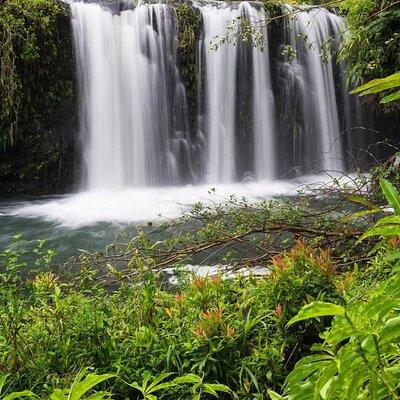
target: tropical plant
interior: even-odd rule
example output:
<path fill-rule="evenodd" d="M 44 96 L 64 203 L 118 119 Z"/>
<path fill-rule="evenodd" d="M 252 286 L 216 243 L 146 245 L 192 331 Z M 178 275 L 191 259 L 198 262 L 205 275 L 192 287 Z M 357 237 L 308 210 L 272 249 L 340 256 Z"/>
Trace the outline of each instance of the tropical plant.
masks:
<path fill-rule="evenodd" d="M 369 299 L 362 298 L 355 300 L 349 298 L 345 305 L 317 301 L 304 306 L 296 316 L 289 321 L 288 326 L 305 320 L 330 316 L 334 317 L 331 327 L 321 335 L 324 343 L 314 345 L 312 354 L 301 359 L 286 379 L 283 396 L 269 390 L 270 399 L 277 400 L 281 399 L 294 400 L 306 399 L 357 400 L 365 399 L 378 400 L 400 398 L 400 276 L 396 267 L 392 270 L 391 277 L 380 284 L 378 288 L 369 294 Z M 360 238 L 360 241 L 372 236 L 378 236 L 386 239 L 400 236 L 400 196 L 395 187 L 388 180 L 380 180 L 381 188 L 395 215 L 382 218 Z M 392 248 L 387 257 L 380 256 L 382 260 L 391 261 L 400 258 L 400 253 Z"/>
<path fill-rule="evenodd" d="M 110 374 L 98 375 L 94 373 L 90 373 L 87 368 L 79 372 L 75 378 L 70 388 L 64 389 L 55 388 L 49 396 L 51 400 L 97 400 L 110 399 L 110 393 L 105 391 L 92 391 L 95 386 L 108 379 L 116 375 Z M 0 375 L 0 395 L 2 400 L 12 400 L 16 399 L 37 397 L 32 391 L 26 390 L 2 395 L 2 392 L 9 374 Z"/>
<path fill-rule="evenodd" d="M 13 392 L 9 394 L 7 394 L 3 393 L 6 382 L 10 374 L 2 374 L 4 375 L 0 375 L 0 398 L 3 400 L 11 400 L 23 398 L 34 397 L 34 393 L 28 390 L 21 391 L 17 392 Z"/>
<path fill-rule="evenodd" d="M 384 238 L 389 238 L 397 236 L 400 236 L 400 197 L 399 193 L 395 187 L 391 183 L 385 179 L 380 179 L 380 185 L 385 197 L 388 201 L 388 205 L 393 209 L 394 215 L 384 217 L 378 220 L 378 222 L 361 237 L 360 240 L 361 241 L 369 237 L 378 236 Z"/>
<path fill-rule="evenodd" d="M 91 393 L 92 389 L 96 386 L 102 382 L 111 378 L 115 376 L 114 374 L 106 374 L 98 375 L 94 373 L 90 373 L 88 369 L 86 368 L 77 374 L 70 388 L 64 389 L 54 389 L 53 393 L 49 396 L 51 400 L 94 400 L 111 399 L 111 394 L 106 391 L 98 391 Z"/>
<path fill-rule="evenodd" d="M 350 93 L 354 94 L 358 94 L 362 96 L 380 93 L 385 94 L 381 100 L 381 104 L 385 104 L 400 100 L 400 90 L 394 90 L 400 88 L 400 72 L 396 72 L 396 73 L 384 78 L 378 79 L 373 80 L 355 89 Z"/>
<path fill-rule="evenodd" d="M 330 315 L 335 317 L 331 327 L 321 336 L 324 341 L 322 345 L 315 345 L 313 354 L 300 360 L 285 381 L 283 397 L 271 392 L 271 398 L 292 400 L 309 399 L 341 399 L 345 400 L 366 399 L 400 399 L 400 391 L 400 276 L 396 275 L 383 283 L 373 294 L 367 302 L 361 301 L 344 306 L 328 303 L 315 302 L 308 305 L 301 310 L 297 316 L 290 321 L 290 325 L 302 320 Z"/>

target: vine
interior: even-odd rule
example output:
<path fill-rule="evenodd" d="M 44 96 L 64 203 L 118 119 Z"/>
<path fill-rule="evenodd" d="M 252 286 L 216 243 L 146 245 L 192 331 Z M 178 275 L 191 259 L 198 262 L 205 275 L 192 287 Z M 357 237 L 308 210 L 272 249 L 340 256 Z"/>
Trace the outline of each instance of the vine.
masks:
<path fill-rule="evenodd" d="M 53 67 L 58 56 L 60 43 L 58 32 L 59 17 L 67 15 L 66 7 L 53 0 L 6 0 L 0 10 L 0 69 L 1 73 L 0 86 L 1 97 L 0 114 L 0 147 L 3 151 L 12 146 L 22 139 L 22 124 L 32 120 L 43 111 L 43 104 L 53 95 L 51 85 L 52 81 Z"/>

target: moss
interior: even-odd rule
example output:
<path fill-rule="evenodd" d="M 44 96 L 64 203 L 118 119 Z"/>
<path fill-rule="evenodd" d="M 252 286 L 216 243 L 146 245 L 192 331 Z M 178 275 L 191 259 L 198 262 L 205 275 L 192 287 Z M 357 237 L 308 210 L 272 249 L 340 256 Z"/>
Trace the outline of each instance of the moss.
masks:
<path fill-rule="evenodd" d="M 62 191 L 71 186 L 76 151 L 75 135 L 77 120 L 75 106 L 74 73 L 71 30 L 68 5 L 56 0 L 6 0 L 0 8 L 0 64 L 1 70 L 0 93 L 0 193 L 4 195 L 15 193 L 43 194 Z"/>
<path fill-rule="evenodd" d="M 68 14 L 68 6 L 53 0 L 6 0 L 4 4 L 0 9 L 0 22 L 1 74 L 0 87 L 1 91 L 0 120 L 0 148 L 5 149 L 16 144 L 24 138 L 24 129 L 27 124 L 37 119 L 41 119 L 46 115 L 50 115 L 59 104 L 65 94 L 71 94 L 72 78 L 63 76 L 63 69 L 73 61 L 68 51 L 69 62 L 65 57 L 64 42 L 68 48 L 68 37 L 63 37 L 63 32 Z"/>
<path fill-rule="evenodd" d="M 174 7 L 176 12 L 178 23 L 178 43 L 180 70 L 182 78 L 186 88 L 188 105 L 189 110 L 191 110 L 190 116 L 191 120 L 190 123 L 193 128 L 195 122 L 193 118 L 197 109 L 197 92 L 198 72 L 196 62 L 196 41 L 201 25 L 201 17 L 198 11 L 187 3 L 179 3 Z"/>

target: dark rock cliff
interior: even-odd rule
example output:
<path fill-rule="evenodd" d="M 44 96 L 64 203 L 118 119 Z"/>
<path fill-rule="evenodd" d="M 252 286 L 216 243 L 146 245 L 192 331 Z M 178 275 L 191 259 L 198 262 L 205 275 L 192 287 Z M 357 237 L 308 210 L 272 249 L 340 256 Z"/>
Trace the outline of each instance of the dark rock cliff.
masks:
<path fill-rule="evenodd" d="M 0 149 L 0 196 L 6 196 L 20 194 L 36 195 L 71 191 L 76 183 L 77 169 L 78 140 L 77 139 L 78 125 L 71 26 L 68 6 L 64 3 L 53 0 L 45 0 L 35 8 L 27 9 L 27 13 L 21 13 L 21 3 L 11 1 L 4 3 L 4 8 L 0 10 L 0 17 L 6 21 L 0 29 L 0 40 L 11 42 L 9 53 L 13 56 L 13 66 L 15 75 L 8 74 L 16 83 L 17 88 L 14 115 L 7 110 L 7 93 L 10 89 L 6 85 L 6 80 L 2 86 L 2 112 L 0 116 L 0 134 L 3 139 L 3 145 Z M 23 35 L 12 29 L 12 24 L 22 27 L 23 32 L 28 32 Z M 14 130 L 12 143 L 7 143 L 10 127 Z M 6 68 L 5 61 L 8 55 L 2 53 L 2 73 Z M 22 6 L 30 7 L 28 3 Z"/>

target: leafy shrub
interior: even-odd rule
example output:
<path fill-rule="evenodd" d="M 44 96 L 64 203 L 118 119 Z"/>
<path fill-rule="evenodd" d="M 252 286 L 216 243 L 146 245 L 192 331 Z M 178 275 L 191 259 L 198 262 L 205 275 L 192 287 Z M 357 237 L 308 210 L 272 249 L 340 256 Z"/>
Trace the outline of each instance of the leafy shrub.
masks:
<path fill-rule="evenodd" d="M 174 373 L 180 376 L 195 374 L 202 377 L 196 393 L 218 390 L 219 386 L 201 386 L 203 381 L 226 385 L 245 398 L 257 393 L 262 394 L 270 386 L 276 387 L 284 378 L 290 368 L 326 326 L 324 322 L 306 323 L 299 329 L 286 330 L 285 325 L 299 308 L 311 300 L 335 301 L 340 296 L 336 288 L 330 260 L 326 255 L 299 242 L 292 251 L 275 258 L 270 266 L 272 274 L 263 278 L 239 277 L 224 279 L 220 276 L 184 278 L 180 285 L 170 290 L 165 289 L 155 273 L 146 272 L 129 285 L 123 285 L 116 291 L 108 292 L 94 282 L 81 286 L 67 280 L 62 280 L 52 272 L 46 271 L 29 275 L 15 272 L 17 277 L 11 284 L 0 287 L 0 337 L 1 349 L 0 368 L 3 373 L 13 373 L 12 388 L 16 390 L 43 386 L 56 387 L 69 385 L 81 368 L 93 366 L 101 373 L 117 373 L 124 382 L 142 381 L 149 376 L 159 376 L 164 373 Z M 115 393 L 128 395 L 132 392 L 127 385 L 119 385 Z"/>
<path fill-rule="evenodd" d="M 367 399 L 398 399 L 400 395 L 400 277 L 398 273 L 398 262 L 400 255 L 397 250 L 390 250 L 386 256 L 380 255 L 380 262 L 387 260 L 397 265 L 391 272 L 392 276 L 387 279 L 376 289 L 369 292 L 367 300 L 348 298 L 345 306 L 324 302 L 314 302 L 302 308 L 296 317 L 290 321 L 289 325 L 305 320 L 330 315 L 335 317 L 331 327 L 320 336 L 325 342 L 314 346 L 314 353 L 301 359 L 286 379 L 284 387 L 284 396 L 279 396 L 276 392 L 269 391 L 272 399 Z M 382 218 L 360 238 L 360 241 L 371 236 L 378 236 L 385 240 L 378 245 L 382 249 L 388 239 L 397 241 L 400 234 L 400 195 L 390 182 L 382 180 L 381 185 L 384 195 L 396 215 Z"/>

